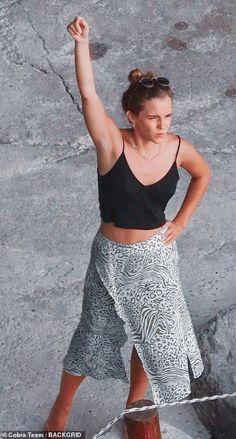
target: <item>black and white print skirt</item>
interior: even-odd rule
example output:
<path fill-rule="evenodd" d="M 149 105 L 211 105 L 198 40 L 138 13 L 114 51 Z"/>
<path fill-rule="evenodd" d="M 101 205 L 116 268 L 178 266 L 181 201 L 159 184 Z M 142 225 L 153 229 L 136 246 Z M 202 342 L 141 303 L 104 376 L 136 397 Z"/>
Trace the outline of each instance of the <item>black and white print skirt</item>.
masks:
<path fill-rule="evenodd" d="M 191 392 L 190 379 L 190 365 L 193 378 L 198 377 L 202 374 L 204 367 L 179 277 L 177 244 L 175 240 L 168 244 L 164 243 L 167 227 L 163 226 L 156 235 L 144 241 L 132 244 L 125 244 L 108 239 L 99 228 L 92 242 L 90 258 L 84 283 L 81 318 L 72 338 L 67 352 L 63 360 L 63 369 L 73 375 L 87 375 L 99 380 L 110 378 L 117 378 L 129 383 L 120 349 L 129 338 L 135 346 L 149 380 L 155 404 L 159 404 L 181 400 Z"/>

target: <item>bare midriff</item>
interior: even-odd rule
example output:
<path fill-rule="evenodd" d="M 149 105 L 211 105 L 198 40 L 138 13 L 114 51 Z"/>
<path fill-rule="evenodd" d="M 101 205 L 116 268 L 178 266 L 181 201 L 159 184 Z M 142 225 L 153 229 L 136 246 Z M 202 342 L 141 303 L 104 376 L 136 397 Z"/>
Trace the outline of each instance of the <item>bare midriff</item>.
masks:
<path fill-rule="evenodd" d="M 156 234 L 157 234 L 159 230 L 161 230 L 163 226 L 153 229 L 148 230 L 138 229 L 129 229 L 117 227 L 113 222 L 104 223 L 102 220 L 101 223 L 100 229 L 103 234 L 109 239 L 118 242 L 126 244 L 132 244 L 143 241 L 152 237 Z"/>

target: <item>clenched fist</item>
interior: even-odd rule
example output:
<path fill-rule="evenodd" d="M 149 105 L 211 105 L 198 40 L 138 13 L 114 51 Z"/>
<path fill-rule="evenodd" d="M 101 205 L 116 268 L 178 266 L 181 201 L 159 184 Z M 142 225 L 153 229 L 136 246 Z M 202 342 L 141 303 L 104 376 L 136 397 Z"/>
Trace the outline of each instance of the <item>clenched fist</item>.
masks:
<path fill-rule="evenodd" d="M 88 24 L 84 19 L 83 17 L 79 16 L 77 17 L 73 18 L 75 19 L 67 26 L 68 33 L 69 32 L 73 39 L 79 42 L 80 42 L 84 41 L 88 39 L 89 32 L 89 28 Z"/>

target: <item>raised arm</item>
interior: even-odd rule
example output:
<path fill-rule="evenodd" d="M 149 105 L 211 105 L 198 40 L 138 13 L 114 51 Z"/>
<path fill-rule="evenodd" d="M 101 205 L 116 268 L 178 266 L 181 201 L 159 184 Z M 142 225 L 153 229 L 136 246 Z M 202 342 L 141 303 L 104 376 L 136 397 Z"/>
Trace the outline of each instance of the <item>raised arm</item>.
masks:
<path fill-rule="evenodd" d="M 68 31 L 75 41 L 75 67 L 76 77 L 81 96 L 84 119 L 89 133 L 97 150 L 103 150 L 104 148 L 108 148 L 112 138 L 120 132 L 118 127 L 110 116 L 106 112 L 100 99 L 96 92 L 93 70 L 90 56 L 89 45 L 89 27 L 86 21 L 81 17 L 76 17 L 67 27 Z"/>

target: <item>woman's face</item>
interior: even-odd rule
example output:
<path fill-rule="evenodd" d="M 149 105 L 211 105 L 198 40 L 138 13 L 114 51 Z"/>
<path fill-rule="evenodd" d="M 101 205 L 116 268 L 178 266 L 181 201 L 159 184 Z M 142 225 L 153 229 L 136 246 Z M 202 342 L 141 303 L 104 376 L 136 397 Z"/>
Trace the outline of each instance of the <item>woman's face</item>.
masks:
<path fill-rule="evenodd" d="M 143 109 L 138 116 L 133 115 L 132 120 L 136 121 L 135 122 L 135 130 L 139 131 L 140 136 L 148 140 L 152 141 L 156 143 L 162 142 L 170 127 L 172 118 L 172 99 L 168 96 L 161 98 L 153 98 L 146 101 Z"/>

